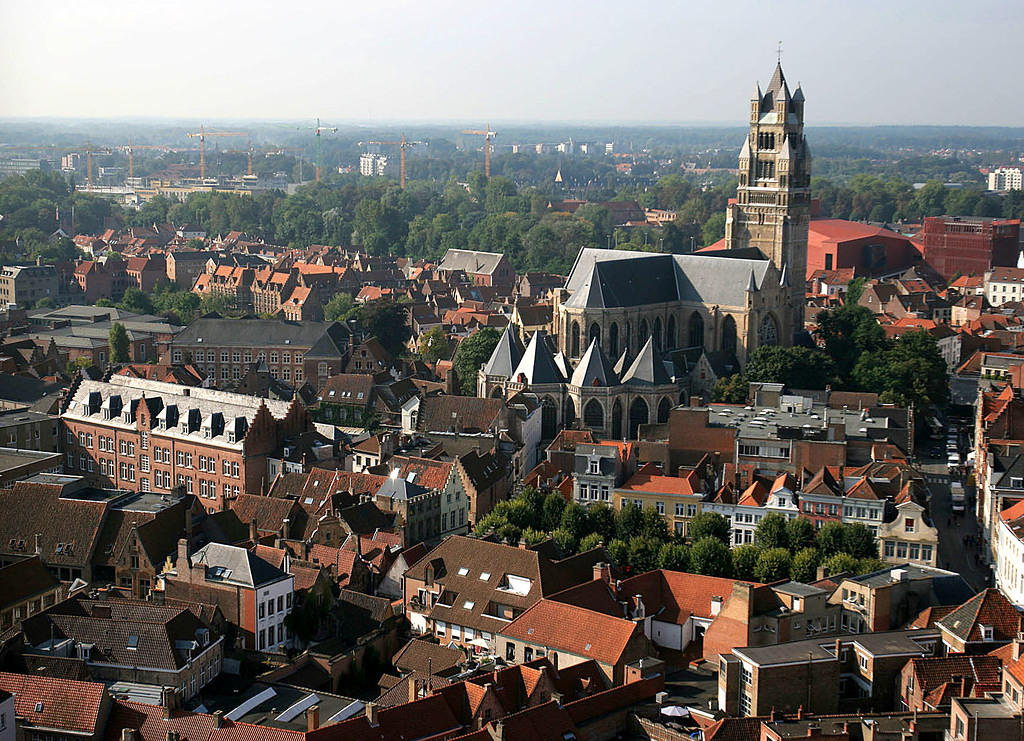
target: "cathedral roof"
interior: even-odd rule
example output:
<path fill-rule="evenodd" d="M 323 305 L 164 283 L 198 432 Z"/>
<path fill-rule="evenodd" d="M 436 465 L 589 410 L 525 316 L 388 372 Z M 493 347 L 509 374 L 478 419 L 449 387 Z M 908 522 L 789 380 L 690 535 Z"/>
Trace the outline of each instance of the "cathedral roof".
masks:
<path fill-rule="evenodd" d="M 668 254 L 584 248 L 579 253 L 566 283 L 566 288 L 572 296 L 563 304 L 567 307 L 586 308 L 595 280 L 599 285 L 603 304 L 594 308 L 638 306 L 679 300 L 710 305 L 745 306 L 750 272 L 754 273 L 757 284 L 761 286 L 770 262 L 766 259 L 750 257 L 750 253 L 745 251 L 742 255 Z"/>
<path fill-rule="evenodd" d="M 778 62 L 765 93 L 770 94 L 782 93 L 789 98 L 789 92 L 783 71 L 781 67 L 781 62 Z"/>
<path fill-rule="evenodd" d="M 618 376 L 612 364 L 603 352 L 595 337 L 571 377 L 570 385 L 579 386 L 611 386 L 618 384 Z"/>
<path fill-rule="evenodd" d="M 573 372 L 572 364 L 563 352 L 559 351 L 554 357 L 554 362 L 564 377 L 568 378 L 572 376 Z"/>
<path fill-rule="evenodd" d="M 485 375 L 498 376 L 507 378 L 512 376 L 513 371 L 519 363 L 524 353 L 523 347 L 512 324 L 509 324 L 501 336 L 484 368 Z"/>
<path fill-rule="evenodd" d="M 631 359 L 629 356 L 628 349 L 624 348 L 621 354 L 615 363 L 613 369 L 617 375 L 621 376 L 629 367 L 631 363 Z"/>
<path fill-rule="evenodd" d="M 541 336 L 541 332 L 535 332 L 513 374 L 513 380 L 518 381 L 521 375 L 525 380 L 526 384 L 533 385 L 555 383 L 561 383 L 566 380 L 557 366 L 551 353 Z"/>
<path fill-rule="evenodd" d="M 660 385 L 673 383 L 665 367 L 665 363 L 660 354 L 654 346 L 653 337 L 648 337 L 647 341 L 636 358 L 621 378 L 621 383 L 626 384 Z"/>
<path fill-rule="evenodd" d="M 744 140 L 739 156 L 740 159 L 748 159 L 749 161 L 750 155 L 749 136 L 744 138 Z"/>

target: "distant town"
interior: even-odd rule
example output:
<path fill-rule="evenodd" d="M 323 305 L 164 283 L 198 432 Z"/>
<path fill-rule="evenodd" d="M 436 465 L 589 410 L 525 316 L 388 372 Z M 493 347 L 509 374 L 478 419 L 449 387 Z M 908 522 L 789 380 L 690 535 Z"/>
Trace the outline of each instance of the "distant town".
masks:
<path fill-rule="evenodd" d="M 805 91 L 787 78 L 780 60 L 750 96 L 745 129 L 556 131 L 434 128 L 361 137 L 323 121 L 296 130 L 199 127 L 173 135 L 150 124 L 143 143 L 114 142 L 109 128 L 80 146 L 17 139 L 0 147 L 0 741 L 301 741 L 701 739 L 705 741 L 1020 739 L 1024 722 L 1024 331 L 1024 138 L 955 143 L 935 132 L 873 144 L 872 133 L 805 128 Z"/>

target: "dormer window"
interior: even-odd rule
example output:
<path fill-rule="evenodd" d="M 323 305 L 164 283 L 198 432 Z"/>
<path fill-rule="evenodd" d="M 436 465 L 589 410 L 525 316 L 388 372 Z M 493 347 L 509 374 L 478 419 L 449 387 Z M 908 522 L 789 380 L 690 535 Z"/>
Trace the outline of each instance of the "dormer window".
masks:
<path fill-rule="evenodd" d="M 1017 489 L 1024 488 L 1024 477 L 1010 477 L 1010 483 L 1011 487 Z"/>
<path fill-rule="evenodd" d="M 593 474 L 600 474 L 600 461 L 597 459 L 590 459 L 588 467 L 588 473 Z"/>
<path fill-rule="evenodd" d="M 993 626 L 989 626 L 981 625 L 982 640 L 986 642 L 990 642 L 994 640 L 994 630 Z"/>

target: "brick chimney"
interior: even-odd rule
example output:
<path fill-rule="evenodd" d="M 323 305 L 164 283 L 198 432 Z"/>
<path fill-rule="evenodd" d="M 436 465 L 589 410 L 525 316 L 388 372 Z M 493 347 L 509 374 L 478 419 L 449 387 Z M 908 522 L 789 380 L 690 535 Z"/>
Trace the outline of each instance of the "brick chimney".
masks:
<path fill-rule="evenodd" d="M 593 565 L 593 579 L 598 580 L 598 579 L 610 584 L 611 580 L 611 570 L 610 565 L 606 562 L 600 562 Z"/>
<path fill-rule="evenodd" d="M 223 710 L 217 710 L 212 713 L 213 719 L 213 723 L 215 728 L 219 729 L 223 727 L 223 717 L 224 715 Z"/>
<path fill-rule="evenodd" d="M 320 725 L 320 709 L 318 704 L 310 707 L 306 710 L 307 728 L 307 732 L 311 732 L 318 729 Z"/>
<path fill-rule="evenodd" d="M 161 716 L 163 720 L 169 720 L 175 708 L 175 692 L 173 687 L 165 686 L 161 688 Z"/>
<path fill-rule="evenodd" d="M 258 541 L 258 534 L 257 521 L 254 517 L 249 524 L 249 538 L 255 545 Z"/>
<path fill-rule="evenodd" d="M 371 727 L 376 727 L 379 725 L 378 716 L 378 706 L 374 703 L 370 702 L 365 704 L 365 715 L 370 726 Z"/>

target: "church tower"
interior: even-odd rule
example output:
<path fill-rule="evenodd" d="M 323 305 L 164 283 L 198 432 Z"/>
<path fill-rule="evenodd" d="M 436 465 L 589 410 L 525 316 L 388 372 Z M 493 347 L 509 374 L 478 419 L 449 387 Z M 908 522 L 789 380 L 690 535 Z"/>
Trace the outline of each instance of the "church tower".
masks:
<path fill-rule="evenodd" d="M 771 260 L 789 282 L 792 299 L 794 333 L 802 332 L 810 207 L 810 182 L 811 156 L 803 134 L 804 118 L 804 96 L 800 86 L 791 94 L 779 62 L 766 90 L 762 92 L 758 84 L 750 103 L 750 132 L 739 154 L 739 180 L 736 202 L 727 206 L 726 249 L 756 248 L 766 258 Z"/>

